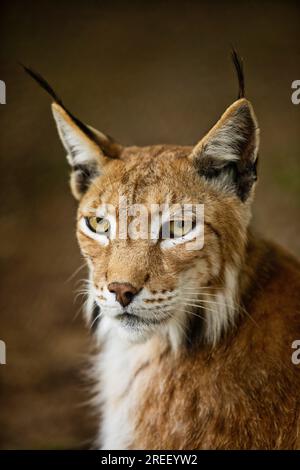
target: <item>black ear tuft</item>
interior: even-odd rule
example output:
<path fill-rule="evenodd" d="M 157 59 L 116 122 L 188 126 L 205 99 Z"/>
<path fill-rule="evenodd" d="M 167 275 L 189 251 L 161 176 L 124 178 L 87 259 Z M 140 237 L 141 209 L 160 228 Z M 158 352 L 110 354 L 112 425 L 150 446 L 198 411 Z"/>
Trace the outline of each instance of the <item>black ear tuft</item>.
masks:
<path fill-rule="evenodd" d="M 92 141 L 98 143 L 93 132 L 92 132 L 90 128 L 81 121 L 68 110 L 63 103 L 51 86 L 39 73 L 28 67 L 20 63 L 26 73 L 38 83 L 53 99 L 56 103 L 60 105 L 73 121 Z"/>
<path fill-rule="evenodd" d="M 30 76 L 52 97 L 54 101 L 60 105 L 64 110 L 65 108 L 62 101 L 50 85 L 39 73 L 28 67 L 22 64 L 20 64 L 23 68 L 26 73 Z"/>
<path fill-rule="evenodd" d="M 238 95 L 238 99 L 246 97 L 245 96 L 245 85 L 244 72 L 243 61 L 242 59 L 234 48 L 232 48 L 231 55 L 232 60 L 237 74 L 239 88 Z"/>

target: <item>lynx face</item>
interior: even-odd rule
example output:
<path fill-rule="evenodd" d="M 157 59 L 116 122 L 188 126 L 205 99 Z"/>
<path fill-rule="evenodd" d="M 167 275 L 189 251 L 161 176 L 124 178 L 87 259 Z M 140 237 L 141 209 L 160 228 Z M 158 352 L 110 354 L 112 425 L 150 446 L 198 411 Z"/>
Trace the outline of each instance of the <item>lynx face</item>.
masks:
<path fill-rule="evenodd" d="M 131 341 L 143 341 L 156 332 L 169 335 L 176 343 L 181 340 L 196 320 L 201 324 L 201 333 L 207 340 L 215 342 L 226 327 L 234 320 L 236 288 L 236 268 L 241 261 L 250 215 L 249 204 L 256 175 L 258 132 L 254 115 L 250 103 L 244 99 L 239 99 L 228 109 L 217 124 L 194 148 L 162 145 L 147 147 L 123 147 L 101 133 L 83 124 L 75 118 L 60 104 L 53 104 L 53 112 L 62 141 L 68 153 L 68 160 L 72 167 L 71 184 L 73 194 L 79 201 L 77 224 L 77 235 L 80 247 L 90 269 L 88 311 L 89 321 L 94 322 L 100 319 L 107 329 L 113 328 Z M 200 224 L 195 222 L 193 210 L 188 214 L 189 222 L 177 214 L 169 213 L 167 221 L 171 230 L 169 238 L 159 236 L 163 223 L 159 223 L 155 237 L 150 229 L 147 237 L 142 238 L 122 237 L 119 230 L 121 209 L 120 202 L 125 196 L 127 208 L 135 204 L 142 204 L 150 213 L 152 205 L 189 204 L 193 207 L 200 204 L 204 206 L 204 221 Z M 198 249 L 188 250 L 187 246 L 202 230 L 205 244 Z M 187 222 L 187 228 L 181 228 Z"/>
<path fill-rule="evenodd" d="M 196 282 L 206 285 L 208 281 L 208 262 L 205 250 L 188 250 L 187 245 L 204 227 L 193 227 L 192 223 L 185 229 L 187 233 L 180 229 L 180 220 L 176 219 L 179 215 L 170 212 L 171 230 L 170 237 L 160 238 L 159 233 L 161 226 L 170 221 L 159 222 L 158 233 L 143 239 L 132 239 L 129 234 L 125 240 L 116 237 L 111 240 L 109 226 L 118 225 L 120 194 L 126 196 L 128 205 L 141 204 L 150 212 L 153 204 L 163 207 L 164 204 L 172 207 L 177 203 L 195 205 L 205 201 L 205 191 L 200 179 L 188 158 L 191 150 L 164 146 L 147 148 L 128 148 L 122 152 L 122 160 L 114 160 L 108 163 L 104 174 L 96 178 L 80 202 L 78 214 L 78 229 L 77 234 L 82 253 L 87 257 L 91 271 L 91 290 L 95 303 L 101 308 L 101 315 L 110 318 L 121 332 L 131 339 L 144 339 L 155 331 L 164 329 L 170 323 L 184 325 L 186 319 L 183 312 L 188 296 L 186 289 L 188 284 L 196 289 Z M 91 232 L 88 220 L 94 222 L 95 212 L 99 214 L 100 227 L 107 228 L 107 235 Z M 218 242 L 212 228 L 208 228 L 207 241 L 217 253 Z M 117 208 L 116 216 L 104 211 L 105 204 Z"/>

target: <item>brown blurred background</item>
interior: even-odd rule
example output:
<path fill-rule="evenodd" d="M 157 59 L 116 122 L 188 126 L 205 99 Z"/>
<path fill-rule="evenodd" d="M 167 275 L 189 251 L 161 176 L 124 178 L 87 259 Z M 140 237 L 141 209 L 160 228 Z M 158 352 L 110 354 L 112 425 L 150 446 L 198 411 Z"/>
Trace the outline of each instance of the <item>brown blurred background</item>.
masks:
<path fill-rule="evenodd" d="M 87 356 L 91 341 L 80 315 L 81 299 L 74 301 L 78 281 L 86 275 L 84 269 L 70 277 L 82 263 L 74 234 L 75 203 L 69 193 L 67 163 L 51 117 L 48 96 L 19 68 L 18 61 L 32 66 L 47 78 L 75 114 L 124 143 L 141 145 L 166 142 L 181 144 L 195 143 L 236 97 L 237 84 L 229 58 L 230 44 L 234 44 L 245 59 L 248 97 L 253 101 L 261 127 L 260 179 L 255 206 L 254 222 L 259 231 L 283 244 L 296 255 L 300 255 L 300 183 L 299 152 L 300 106 L 291 104 L 291 82 L 300 78 L 300 3 L 286 1 L 210 2 L 190 1 L 173 2 L 59 1 L 6 1 L 0 3 L 0 78 L 7 84 L 7 105 L 0 105 L 1 207 L 1 289 L 0 338 L 7 344 L 7 365 L 0 366 L 0 448 L 87 448 L 95 431 L 95 418 L 84 405 L 88 397 L 88 384 L 81 374 L 87 367 Z"/>

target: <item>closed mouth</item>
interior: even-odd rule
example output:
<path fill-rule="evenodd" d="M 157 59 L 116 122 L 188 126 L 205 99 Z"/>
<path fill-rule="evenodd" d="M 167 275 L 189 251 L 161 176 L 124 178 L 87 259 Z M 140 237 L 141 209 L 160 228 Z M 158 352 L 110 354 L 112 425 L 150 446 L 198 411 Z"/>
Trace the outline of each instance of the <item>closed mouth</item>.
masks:
<path fill-rule="evenodd" d="M 158 318 L 143 318 L 134 314 L 126 312 L 123 313 L 118 315 L 115 318 L 119 320 L 124 326 L 128 327 L 147 326 L 156 325 L 166 321 L 168 319 L 164 317 L 160 319 Z"/>

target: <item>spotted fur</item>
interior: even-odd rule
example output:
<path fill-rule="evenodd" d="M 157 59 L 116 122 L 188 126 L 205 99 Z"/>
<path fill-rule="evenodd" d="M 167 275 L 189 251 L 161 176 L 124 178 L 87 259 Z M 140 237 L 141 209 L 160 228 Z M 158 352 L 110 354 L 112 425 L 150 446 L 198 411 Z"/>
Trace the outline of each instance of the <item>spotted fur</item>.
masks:
<path fill-rule="evenodd" d="M 101 348 L 94 361 L 94 375 L 97 380 L 95 403 L 101 415 L 97 446 L 106 449 L 274 449 L 299 448 L 299 405 L 300 377 L 299 368 L 291 363 L 291 343 L 300 336 L 300 268 L 298 262 L 278 247 L 253 236 L 250 229 L 251 205 L 254 193 L 259 139 L 258 125 L 251 105 L 244 97 L 244 85 L 241 66 L 239 99 L 230 106 L 212 130 L 194 147 L 159 145 L 147 147 L 123 147 L 92 128 L 87 132 L 58 101 L 53 106 L 54 117 L 72 169 L 71 184 L 73 194 L 79 199 L 77 236 L 82 254 L 86 258 L 90 273 L 86 317 Z M 118 207 L 120 194 L 126 196 L 129 204 L 142 203 L 147 207 L 154 203 L 201 203 L 205 206 L 204 245 L 201 250 L 187 251 L 184 243 L 163 249 L 162 244 L 147 240 L 117 239 L 101 244 L 87 234 L 82 221 L 106 203 Z M 137 293 L 125 311 L 109 287 L 111 283 L 126 283 L 132 285 Z"/>

